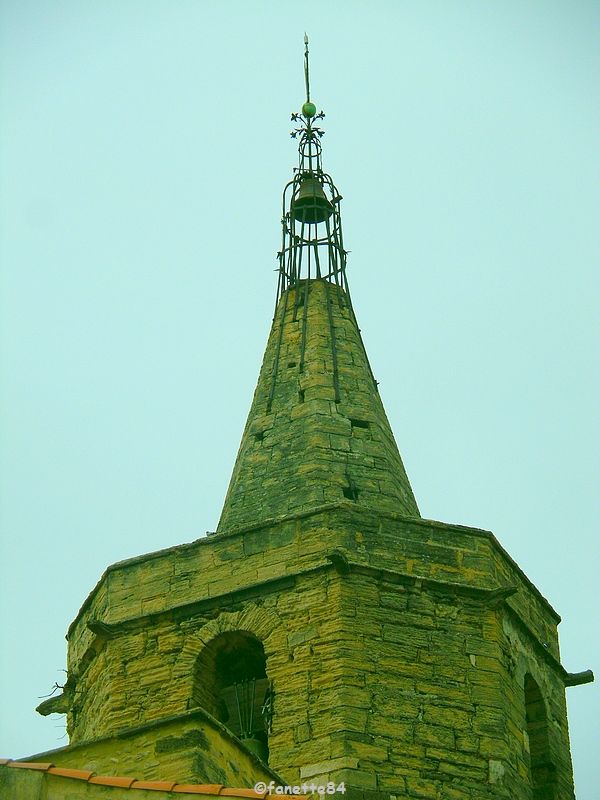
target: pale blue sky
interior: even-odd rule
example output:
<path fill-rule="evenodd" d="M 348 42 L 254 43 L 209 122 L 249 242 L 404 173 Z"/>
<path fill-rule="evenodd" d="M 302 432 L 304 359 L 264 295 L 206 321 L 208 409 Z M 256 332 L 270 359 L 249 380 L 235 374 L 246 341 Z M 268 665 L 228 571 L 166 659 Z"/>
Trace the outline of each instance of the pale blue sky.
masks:
<path fill-rule="evenodd" d="M 6 0 L 0 7 L 0 241 L 2 582 L 0 755 L 16 757 L 63 745 L 61 717 L 42 718 L 32 709 L 64 674 L 66 628 L 108 563 L 189 540 L 215 528 L 257 376 L 276 296 L 275 254 L 280 245 L 280 193 L 297 160 L 288 117 L 303 101 L 302 36 L 311 36 L 312 94 L 325 112 L 324 164 L 341 190 L 349 281 L 364 339 L 423 517 L 491 529 L 561 615 L 562 662 L 569 671 L 598 667 L 598 340 L 600 3 L 569 1 L 224 2 L 133 0 Z M 593 685 L 567 690 L 578 800 L 597 797 L 600 691 Z"/>

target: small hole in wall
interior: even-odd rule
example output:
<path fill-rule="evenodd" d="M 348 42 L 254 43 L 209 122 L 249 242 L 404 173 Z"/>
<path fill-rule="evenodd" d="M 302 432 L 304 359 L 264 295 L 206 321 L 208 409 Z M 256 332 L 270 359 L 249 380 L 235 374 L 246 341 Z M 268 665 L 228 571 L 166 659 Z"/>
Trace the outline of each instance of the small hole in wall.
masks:
<path fill-rule="evenodd" d="M 259 442 L 263 441 L 264 437 L 264 431 L 262 431 L 254 434 L 254 436 L 255 440 Z"/>
<path fill-rule="evenodd" d="M 370 423 L 368 421 L 357 419 L 352 419 L 351 417 L 350 421 L 353 428 L 359 428 L 366 429 L 370 427 Z"/>
<path fill-rule="evenodd" d="M 298 394 L 299 400 L 299 402 L 303 403 L 305 399 L 305 390 L 299 390 Z"/>
<path fill-rule="evenodd" d="M 343 493 L 344 497 L 354 502 L 358 501 L 358 491 L 356 487 L 353 486 L 343 487 Z"/>
<path fill-rule="evenodd" d="M 293 368 L 297 366 L 297 362 L 293 361 L 289 362 L 288 363 L 288 368 Z"/>

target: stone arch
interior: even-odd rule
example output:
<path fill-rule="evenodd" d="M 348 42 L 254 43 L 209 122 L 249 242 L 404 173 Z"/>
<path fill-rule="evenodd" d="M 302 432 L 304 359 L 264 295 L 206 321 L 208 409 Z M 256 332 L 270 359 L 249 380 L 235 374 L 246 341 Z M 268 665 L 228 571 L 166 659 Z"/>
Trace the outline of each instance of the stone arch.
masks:
<path fill-rule="evenodd" d="M 258 605 L 252 604 L 240 611 L 232 612 L 222 612 L 219 616 L 187 635 L 182 649 L 174 666 L 173 677 L 178 680 L 190 680 L 190 689 L 195 662 L 201 651 L 217 636 L 222 633 L 234 631 L 242 631 L 253 635 L 263 643 L 267 660 L 279 649 L 285 647 L 285 633 L 280 616 L 272 610 Z"/>
<path fill-rule="evenodd" d="M 200 706 L 210 713 L 266 760 L 268 753 L 268 734 L 270 727 L 271 691 L 266 669 L 266 658 L 262 642 L 254 636 L 243 631 L 236 630 L 220 633 L 202 650 L 195 662 L 191 701 L 193 706 Z"/>
<path fill-rule="evenodd" d="M 252 604 L 237 612 L 223 612 L 187 637 L 174 668 L 174 677 L 187 685 L 188 707 L 202 707 L 244 741 L 247 746 L 266 761 L 268 756 L 268 732 L 273 689 L 268 666 L 269 657 L 286 645 L 285 632 L 279 615 L 261 605 Z"/>
<path fill-rule="evenodd" d="M 524 695 L 526 731 L 529 745 L 530 773 L 533 800 L 554 800 L 555 792 L 556 769 L 551 756 L 549 737 L 547 708 L 538 683 L 528 671 L 524 677 Z"/>

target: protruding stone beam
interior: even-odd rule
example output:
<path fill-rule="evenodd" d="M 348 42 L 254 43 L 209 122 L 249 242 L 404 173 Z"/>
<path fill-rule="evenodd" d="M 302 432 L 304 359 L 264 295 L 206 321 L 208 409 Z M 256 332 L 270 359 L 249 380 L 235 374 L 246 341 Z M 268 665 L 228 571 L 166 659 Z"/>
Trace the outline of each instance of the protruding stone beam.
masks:
<path fill-rule="evenodd" d="M 44 701 L 36 707 L 35 711 L 43 716 L 47 716 L 53 713 L 66 714 L 70 709 L 71 702 L 70 693 L 62 692 L 61 693 Z"/>
<path fill-rule="evenodd" d="M 62 686 L 55 684 L 54 690 L 59 689 L 63 690 L 59 695 L 52 696 L 45 700 L 36 707 L 35 711 L 43 716 L 47 716 L 53 713 L 65 714 L 69 712 L 72 704 L 76 683 L 76 679 L 73 673 L 68 673 L 67 682 Z"/>
<path fill-rule="evenodd" d="M 588 669 L 577 673 L 565 673 L 565 686 L 568 687 L 581 685 L 593 682 L 595 678 L 592 670 Z"/>

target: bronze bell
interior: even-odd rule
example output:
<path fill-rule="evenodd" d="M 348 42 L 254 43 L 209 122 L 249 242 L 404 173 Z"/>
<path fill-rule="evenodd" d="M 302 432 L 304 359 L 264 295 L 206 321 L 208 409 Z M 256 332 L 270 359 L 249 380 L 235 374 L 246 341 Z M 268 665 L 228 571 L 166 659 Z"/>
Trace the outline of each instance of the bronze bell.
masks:
<path fill-rule="evenodd" d="M 316 224 L 324 221 L 333 213 L 333 207 L 327 198 L 319 181 L 314 175 L 308 174 L 302 179 L 297 196 L 293 199 L 291 208 L 294 218 L 298 221 L 307 224 Z"/>

